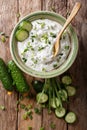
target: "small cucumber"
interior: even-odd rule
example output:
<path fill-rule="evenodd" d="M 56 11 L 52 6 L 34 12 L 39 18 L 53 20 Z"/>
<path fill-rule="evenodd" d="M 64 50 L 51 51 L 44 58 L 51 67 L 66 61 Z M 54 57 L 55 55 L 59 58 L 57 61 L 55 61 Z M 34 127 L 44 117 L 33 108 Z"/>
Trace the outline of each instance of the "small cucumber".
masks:
<path fill-rule="evenodd" d="M 66 101 L 68 97 L 67 91 L 65 89 L 61 89 L 60 91 L 59 89 L 60 98 L 61 96 L 62 101 Z"/>
<path fill-rule="evenodd" d="M 17 29 L 15 36 L 17 40 L 21 42 L 28 38 L 29 34 L 26 30 L 20 29 L 18 31 Z"/>
<path fill-rule="evenodd" d="M 66 91 L 67 89 L 68 96 L 74 96 L 76 93 L 76 88 L 72 86 L 66 86 Z"/>
<path fill-rule="evenodd" d="M 62 83 L 66 85 L 70 85 L 72 82 L 72 80 L 70 76 L 63 76 L 62 79 Z"/>
<path fill-rule="evenodd" d="M 76 114 L 74 112 L 70 112 L 66 114 L 68 115 L 65 116 L 65 120 L 67 123 L 71 123 L 70 124 L 75 122 L 76 120 Z"/>
<path fill-rule="evenodd" d="M 20 23 L 19 28 L 21 28 L 29 32 L 32 28 L 32 26 L 31 22 L 27 21 L 24 21 Z"/>
<path fill-rule="evenodd" d="M 14 90 L 12 78 L 9 72 L 8 73 L 8 69 L 6 65 L 3 60 L 3 59 L 0 58 L 0 79 L 2 83 L 4 88 L 9 91 L 13 91 Z"/>
<path fill-rule="evenodd" d="M 59 118 L 61 118 L 65 116 L 66 112 L 65 108 L 61 107 L 56 109 L 55 110 L 55 115 Z"/>
<path fill-rule="evenodd" d="M 8 67 L 11 73 L 13 80 L 16 85 L 16 90 L 21 93 L 24 93 L 29 91 L 29 87 L 26 81 L 25 80 L 25 79 L 21 71 L 16 65 L 14 62 L 14 61 L 11 60 L 10 62 L 9 60 Z"/>
<path fill-rule="evenodd" d="M 37 94 L 36 99 L 38 103 L 43 103 L 47 102 L 48 98 L 47 94 L 41 92 Z"/>

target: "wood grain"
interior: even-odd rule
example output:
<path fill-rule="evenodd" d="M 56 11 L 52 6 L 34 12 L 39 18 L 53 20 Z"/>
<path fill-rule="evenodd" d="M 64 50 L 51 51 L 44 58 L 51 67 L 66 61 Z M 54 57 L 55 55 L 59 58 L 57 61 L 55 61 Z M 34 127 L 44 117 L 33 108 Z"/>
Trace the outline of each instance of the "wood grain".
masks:
<path fill-rule="evenodd" d="M 75 62 L 70 69 L 70 72 L 72 76 L 74 83 L 77 87 L 77 94 L 75 98 L 73 99 L 72 100 L 72 101 L 69 106 L 69 109 L 75 112 L 77 115 L 78 120 L 76 124 L 74 125 L 68 125 L 68 129 L 71 130 L 86 130 L 87 128 L 87 122 L 86 124 L 87 116 L 87 81 L 86 83 L 87 79 L 87 66 L 86 68 L 87 60 L 87 41 L 86 43 L 87 39 L 87 13 L 86 15 L 87 9 L 87 0 L 82 0 L 84 1 L 78 0 L 81 2 L 82 6 L 79 12 L 72 23 L 75 28 L 76 31 L 78 35 L 79 41 L 79 50 L 77 58 Z M 71 0 L 70 1 L 68 0 L 68 5 L 67 9 L 70 10 L 71 10 L 74 5 L 76 1 L 76 0 L 73 1 Z"/>
<path fill-rule="evenodd" d="M 17 105 L 16 107 L 17 94 L 15 93 L 14 92 L 11 96 L 7 95 L 7 91 L 4 90 L 2 85 L 0 81 L 0 105 L 4 105 L 6 109 L 6 110 L 2 112 L 0 109 L 0 130 L 16 130 L 17 124 L 16 126 L 17 118 L 17 113 L 16 109 Z M 17 13 L 17 2 L 14 0 L 9 0 L 9 3 L 8 0 L 0 0 L 0 31 L 2 31 L 6 33 L 6 35 L 10 36 L 12 30 L 17 21 L 16 15 Z M 11 59 L 11 57 L 9 49 L 9 38 L 6 43 L 1 43 L 1 40 L 0 43 L 0 57 L 2 57 L 6 63 Z"/>
<path fill-rule="evenodd" d="M 39 129 L 41 126 L 42 119 L 42 115 L 40 116 L 39 114 L 39 117 L 36 113 L 35 115 L 33 108 L 32 110 L 33 112 L 33 119 L 32 120 L 28 119 L 30 120 L 25 120 L 24 122 L 23 118 L 24 110 L 19 111 L 18 114 L 18 130 L 27 130 L 28 128 L 28 126 L 32 126 L 33 130 L 39 130 Z M 41 0 L 36 0 L 38 1 L 32 0 L 19 0 L 19 12 L 21 17 L 20 18 L 20 19 L 24 17 L 26 15 L 30 14 L 32 12 L 41 10 Z M 25 99 L 22 101 L 26 104 L 32 104 L 34 109 L 35 105 L 36 107 L 36 102 L 33 100 L 29 100 Z M 26 74 L 25 74 L 26 80 L 27 78 L 28 84 L 30 81 L 31 83 L 33 79 L 34 78 L 30 76 Z"/>
<path fill-rule="evenodd" d="M 52 130 L 50 127 L 51 122 L 52 122 L 57 125 L 56 126 L 55 130 L 87 130 L 87 122 L 86 124 L 87 116 L 87 82 L 86 84 L 87 78 L 87 41 L 87 0 L 78 0 L 82 3 L 82 7 L 78 14 L 72 22 L 73 25 L 77 33 L 79 41 L 79 50 L 77 58 L 72 66 L 69 70 L 69 71 L 72 76 L 73 81 L 73 85 L 76 85 L 77 89 L 77 92 L 76 97 L 70 99 L 71 103 L 68 105 L 68 109 L 75 112 L 77 115 L 78 119 L 76 123 L 76 124 L 71 125 L 67 125 L 64 120 L 57 119 L 54 114 L 53 112 L 52 115 L 49 115 L 47 110 L 45 109 L 43 110 L 42 115 L 39 115 L 35 114 L 34 109 L 32 109 L 33 113 L 33 120 L 27 119 L 29 120 L 23 120 L 23 118 L 24 110 L 23 110 L 19 108 L 19 112 L 16 111 L 17 106 L 16 102 L 18 97 L 17 93 L 14 92 L 11 96 L 7 95 L 7 91 L 4 90 L 0 81 L 0 105 L 4 105 L 6 107 L 6 111 L 1 112 L 3 111 L 0 110 L 0 130 L 28 130 L 28 126 L 32 126 L 33 130 L 39 130 L 41 126 L 45 126 L 45 130 Z M 6 33 L 6 34 L 10 36 L 12 30 L 17 21 L 24 17 L 26 15 L 31 13 L 32 12 L 40 10 L 45 10 L 54 11 L 64 16 L 65 17 L 67 17 L 67 13 L 71 12 L 72 9 L 74 5 L 77 0 L 9 0 L 0 0 L 0 31 L 2 31 Z M 0 43 L 0 57 L 2 57 L 6 63 L 11 59 L 11 57 L 9 47 L 9 38 L 6 43 L 1 43 L 1 40 Z M 24 104 L 32 104 L 34 108 L 38 106 L 37 105 L 35 101 L 35 99 L 25 99 L 21 102 Z M 31 87 L 31 83 L 34 78 L 28 75 L 24 74 L 28 83 Z M 16 17 L 17 13 L 20 13 L 20 19 Z"/>

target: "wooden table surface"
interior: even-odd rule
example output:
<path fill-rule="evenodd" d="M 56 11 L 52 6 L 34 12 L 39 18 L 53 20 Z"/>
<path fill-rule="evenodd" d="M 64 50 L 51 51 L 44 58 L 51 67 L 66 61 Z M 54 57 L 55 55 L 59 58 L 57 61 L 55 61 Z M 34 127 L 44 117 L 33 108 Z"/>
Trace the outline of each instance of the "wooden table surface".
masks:
<path fill-rule="evenodd" d="M 48 113 L 46 109 L 43 110 L 42 115 L 33 114 L 33 120 L 23 120 L 22 116 L 23 116 L 24 111 L 22 110 L 16 111 L 17 107 L 16 101 L 18 100 L 19 96 L 16 92 L 9 96 L 5 90 L 3 88 L 1 82 L 0 83 L 0 105 L 4 105 L 6 108 L 6 110 L 2 112 L 0 109 L 0 130 L 28 130 L 28 126 L 32 126 L 34 130 L 39 130 L 41 126 L 45 126 L 45 130 L 52 130 L 49 126 L 52 121 L 56 124 L 56 126 L 55 130 L 87 130 L 87 80 L 87 0 L 79 0 L 82 4 L 82 6 L 78 14 L 75 18 L 72 23 L 77 33 L 79 40 L 79 50 L 78 55 L 74 63 L 68 71 L 69 71 L 72 76 L 73 80 L 73 84 L 77 86 L 77 92 L 76 97 L 73 98 L 71 102 L 67 107 L 71 110 L 75 112 L 77 114 L 78 120 L 76 124 L 70 125 L 66 124 L 64 120 L 62 119 L 57 119 L 54 114 L 48 115 Z M 74 5 L 77 0 L 0 0 L 0 31 L 1 31 L 5 32 L 9 37 L 12 31 L 12 30 L 17 22 L 26 15 L 31 13 L 32 12 L 40 10 L 47 10 L 54 11 L 64 16 L 65 17 L 67 17 L 67 13 L 69 13 L 72 9 Z M 9 48 L 9 38 L 6 43 L 2 43 L 0 40 L 0 57 L 3 58 L 6 63 L 11 59 L 12 59 L 11 56 Z M 36 104 L 34 100 L 30 100 L 26 99 L 22 102 L 27 103 L 32 103 L 34 107 Z M 33 77 L 26 75 L 27 80 L 28 82 L 32 80 L 34 78 Z M 19 12 L 20 14 L 20 18 L 16 17 Z"/>

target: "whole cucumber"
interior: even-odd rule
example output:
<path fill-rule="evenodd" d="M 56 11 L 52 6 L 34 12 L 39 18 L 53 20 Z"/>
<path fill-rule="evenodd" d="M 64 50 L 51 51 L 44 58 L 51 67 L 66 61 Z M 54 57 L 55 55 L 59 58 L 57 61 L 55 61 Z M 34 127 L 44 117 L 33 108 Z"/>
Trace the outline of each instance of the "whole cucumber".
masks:
<path fill-rule="evenodd" d="M 4 88 L 9 91 L 13 91 L 14 90 L 12 78 L 9 72 L 8 73 L 8 69 L 2 58 L 0 58 L 0 79 L 2 83 Z"/>
<path fill-rule="evenodd" d="M 29 86 L 26 81 L 21 71 L 16 65 L 13 60 L 12 60 L 8 62 L 8 67 L 11 73 L 11 75 L 13 79 L 14 83 L 16 86 L 16 90 L 21 93 L 24 93 L 29 91 Z"/>

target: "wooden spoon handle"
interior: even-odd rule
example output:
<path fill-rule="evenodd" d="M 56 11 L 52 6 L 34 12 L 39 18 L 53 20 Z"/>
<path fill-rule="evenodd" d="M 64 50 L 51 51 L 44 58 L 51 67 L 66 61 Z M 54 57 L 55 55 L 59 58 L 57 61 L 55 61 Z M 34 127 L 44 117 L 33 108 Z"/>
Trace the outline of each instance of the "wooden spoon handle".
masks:
<path fill-rule="evenodd" d="M 69 24 L 75 16 L 79 10 L 81 6 L 81 3 L 77 2 L 76 2 L 75 6 L 74 6 L 72 11 L 70 15 L 66 21 L 62 29 L 59 34 L 61 36 L 64 31 Z M 58 37 L 59 37 L 59 36 L 58 35 Z"/>

